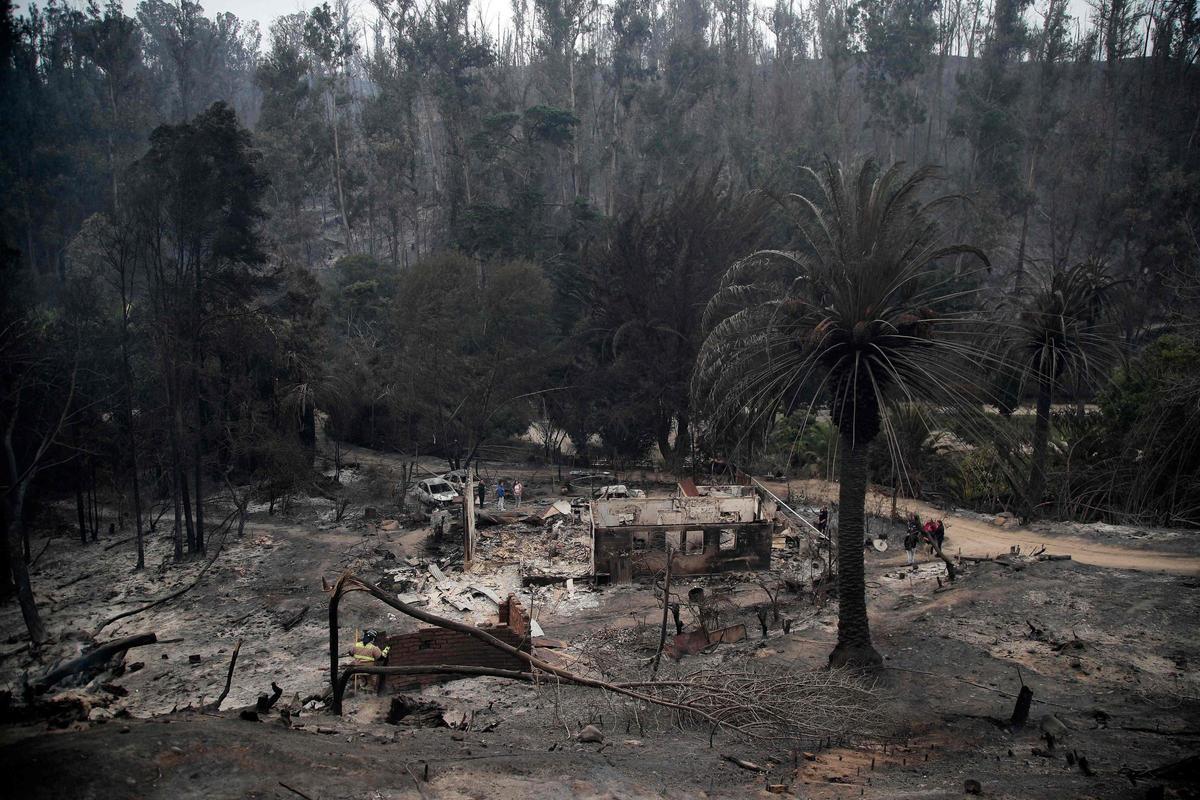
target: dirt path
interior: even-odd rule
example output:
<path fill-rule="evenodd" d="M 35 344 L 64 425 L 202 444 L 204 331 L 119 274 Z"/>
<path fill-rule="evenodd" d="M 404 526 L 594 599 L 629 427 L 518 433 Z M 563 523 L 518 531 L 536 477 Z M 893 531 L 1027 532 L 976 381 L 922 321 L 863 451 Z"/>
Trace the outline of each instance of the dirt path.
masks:
<path fill-rule="evenodd" d="M 1015 545 L 1020 545 L 1023 553 L 1044 545 L 1048 554 L 1071 556 L 1072 560 L 1086 564 L 1111 568 L 1163 572 L 1185 575 L 1200 575 L 1200 556 L 1166 550 L 1134 548 L 1096 542 L 1082 537 L 1034 531 L 1024 527 L 1004 529 L 990 523 L 954 514 L 917 500 L 901 498 L 897 510 L 905 514 L 915 511 L 923 518 L 939 518 L 944 520 L 947 528 L 947 553 L 978 557 L 1006 553 Z M 824 481 L 803 481 L 801 490 L 810 498 L 836 499 L 838 484 Z M 765 483 L 771 490 L 784 496 L 788 486 L 778 483 Z M 872 492 L 871 500 L 890 504 L 890 496 Z"/>

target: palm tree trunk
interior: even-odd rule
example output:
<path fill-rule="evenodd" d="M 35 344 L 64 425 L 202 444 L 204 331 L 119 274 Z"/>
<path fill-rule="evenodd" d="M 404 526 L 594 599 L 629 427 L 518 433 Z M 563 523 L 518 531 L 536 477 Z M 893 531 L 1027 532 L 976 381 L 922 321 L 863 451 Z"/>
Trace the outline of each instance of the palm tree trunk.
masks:
<path fill-rule="evenodd" d="M 839 612 L 837 645 L 829 657 L 830 667 L 866 667 L 882 664 L 882 658 L 872 646 L 865 597 L 865 570 L 863 545 L 865 532 L 865 507 L 867 484 L 867 460 L 869 443 L 860 437 L 856 440 L 849 425 L 841 436 L 841 451 L 839 478 L 838 547 L 838 586 Z"/>
<path fill-rule="evenodd" d="M 1027 495 L 1027 517 L 1034 516 L 1043 498 L 1046 480 L 1045 474 L 1050 428 L 1050 416 L 1052 400 L 1052 384 L 1049 376 L 1043 375 L 1039 378 L 1035 425 L 1033 439 L 1032 467 Z"/>

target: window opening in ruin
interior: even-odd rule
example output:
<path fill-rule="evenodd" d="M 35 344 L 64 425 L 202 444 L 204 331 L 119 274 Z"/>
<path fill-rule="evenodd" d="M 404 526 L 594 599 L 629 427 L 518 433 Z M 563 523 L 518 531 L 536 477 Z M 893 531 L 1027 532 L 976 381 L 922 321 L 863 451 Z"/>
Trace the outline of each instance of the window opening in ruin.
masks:
<path fill-rule="evenodd" d="M 684 545 L 684 553 L 687 555 L 694 555 L 704 553 L 704 530 L 688 530 L 686 534 Z"/>
<path fill-rule="evenodd" d="M 725 528 L 720 531 L 719 549 L 723 551 L 737 550 L 737 539 L 736 530 L 729 528 Z"/>

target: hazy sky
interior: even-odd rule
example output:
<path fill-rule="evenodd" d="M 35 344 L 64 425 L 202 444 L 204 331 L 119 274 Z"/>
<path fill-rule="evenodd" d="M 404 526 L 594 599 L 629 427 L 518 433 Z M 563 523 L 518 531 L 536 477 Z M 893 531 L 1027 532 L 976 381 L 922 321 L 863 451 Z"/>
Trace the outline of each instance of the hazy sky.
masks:
<path fill-rule="evenodd" d="M 266 34 L 272 21 L 277 17 L 298 11 L 307 11 L 323 0 L 199 0 L 209 17 L 219 12 L 231 11 L 242 19 L 259 21 L 264 35 L 263 47 L 267 46 Z M 481 14 L 488 30 L 494 35 L 500 26 L 506 26 L 511 16 L 511 0 L 472 0 L 472 20 L 477 19 Z M 1069 0 L 1068 12 L 1078 20 L 1088 18 L 1092 12 L 1089 0 Z M 370 0 L 349 0 L 350 7 L 365 16 L 374 16 L 374 10 Z M 139 0 L 122 0 L 127 13 L 133 15 Z M 1035 0 L 1031 15 L 1044 8 L 1046 0 Z M 66 0 L 70 5 L 84 7 L 86 0 Z M 17 0 L 17 9 L 23 9 L 27 4 L 25 0 Z M 774 0 L 756 0 L 760 6 Z M 335 4 L 335 0 L 329 0 L 331 6 Z"/>
<path fill-rule="evenodd" d="M 272 21 L 277 17 L 298 11 L 306 11 L 319 4 L 323 0 L 198 0 L 209 17 L 221 12 L 233 12 L 243 20 L 258 20 L 264 34 L 264 46 L 266 46 L 265 36 Z M 472 20 L 482 13 L 488 29 L 494 34 L 499 23 L 506 24 L 511 15 L 511 0 L 472 0 Z M 370 0 L 349 0 L 350 7 L 360 14 L 373 15 L 374 10 Z M 134 15 L 139 0 L 122 0 L 127 14 Z M 68 5 L 81 8 L 86 7 L 86 0 L 66 0 Z M 27 0 L 17 0 L 15 6 L 22 12 L 28 4 Z M 37 0 L 39 5 L 43 5 L 46 0 Z M 334 0 L 328 0 L 331 6 L 335 5 Z"/>

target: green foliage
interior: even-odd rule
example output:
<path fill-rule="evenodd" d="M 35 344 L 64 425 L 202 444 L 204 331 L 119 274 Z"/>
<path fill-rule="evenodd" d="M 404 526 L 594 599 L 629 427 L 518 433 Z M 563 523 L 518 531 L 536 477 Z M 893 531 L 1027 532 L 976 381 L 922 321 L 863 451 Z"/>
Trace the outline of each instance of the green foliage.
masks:
<path fill-rule="evenodd" d="M 525 110 L 524 117 L 531 139 L 548 143 L 557 146 L 564 146 L 572 142 L 573 130 L 579 123 L 578 117 L 570 111 L 545 105 L 537 105 Z"/>
<path fill-rule="evenodd" d="M 1195 366 L 1200 356 L 1200 344 L 1181 335 L 1166 335 L 1152 342 L 1127 368 L 1119 370 L 1110 387 L 1100 395 L 1100 406 L 1109 459 L 1092 458 L 1101 474 L 1107 463 L 1121 478 L 1110 484 L 1106 506 L 1124 509 L 1128 513 L 1144 513 L 1161 523 L 1196 522 L 1200 517 L 1200 380 L 1196 379 Z"/>
<path fill-rule="evenodd" d="M 838 444 L 837 428 L 827 420 L 803 420 L 803 413 L 794 413 L 775 424 L 770 433 L 768 441 L 761 455 L 761 459 L 777 469 L 782 468 L 797 470 L 802 477 L 829 479 L 836 475 L 836 460 Z"/>
<path fill-rule="evenodd" d="M 858 20 L 862 27 L 863 51 L 861 58 L 864 66 L 861 79 L 874 117 L 891 131 L 901 133 L 925 120 L 925 106 L 913 83 L 925 71 L 935 36 L 933 17 L 940 0 L 858 0 Z"/>
<path fill-rule="evenodd" d="M 949 479 L 949 486 L 955 503 L 978 510 L 994 512 L 1009 508 L 1014 498 L 1008 481 L 1005 463 L 993 446 L 978 447 L 958 457 L 957 474 L 952 473 Z"/>

